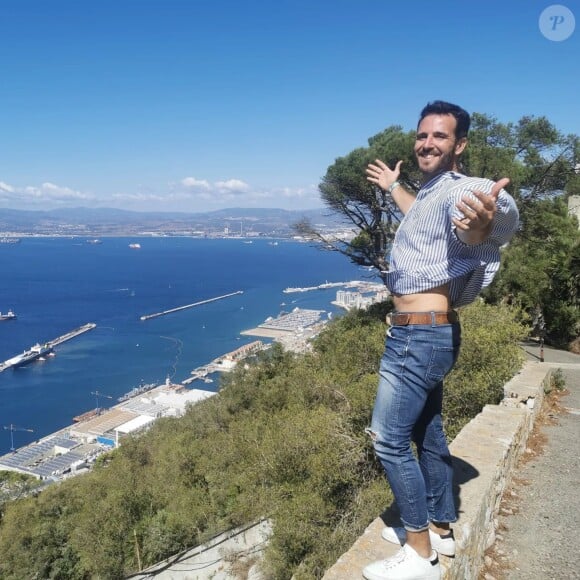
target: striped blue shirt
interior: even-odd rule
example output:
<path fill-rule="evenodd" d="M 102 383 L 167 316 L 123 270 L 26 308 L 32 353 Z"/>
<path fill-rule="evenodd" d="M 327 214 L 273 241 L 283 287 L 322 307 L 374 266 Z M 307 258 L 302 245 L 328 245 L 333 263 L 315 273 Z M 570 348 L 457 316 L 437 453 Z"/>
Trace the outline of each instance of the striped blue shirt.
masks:
<path fill-rule="evenodd" d="M 517 229 L 519 216 L 515 202 L 504 189 L 500 192 L 491 233 L 485 241 L 476 245 L 467 245 L 458 238 L 451 217 L 464 218 L 456 204 L 464 194 L 473 196 L 470 191 L 477 190 L 489 194 L 494 184 L 491 180 L 465 176 L 455 172 L 449 171 L 438 175 L 423 186 L 417 195 L 416 200 L 402 220 L 396 233 L 391 252 L 389 270 L 386 274 L 386 285 L 392 293 L 402 295 L 420 293 L 448 283 L 452 308 L 466 305 L 473 302 L 482 289 L 490 284 L 500 265 L 500 246 L 507 243 Z"/>

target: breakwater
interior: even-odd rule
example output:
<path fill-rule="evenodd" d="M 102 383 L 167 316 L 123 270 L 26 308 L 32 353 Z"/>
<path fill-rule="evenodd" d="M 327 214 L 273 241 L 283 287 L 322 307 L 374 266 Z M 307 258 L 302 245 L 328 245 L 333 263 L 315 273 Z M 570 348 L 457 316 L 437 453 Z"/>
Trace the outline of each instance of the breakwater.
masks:
<path fill-rule="evenodd" d="M 189 304 L 170 309 L 155 313 L 141 316 L 140 320 L 144 321 L 176 312 L 191 308 L 219 300 L 231 297 L 236 295 L 243 294 L 243 290 L 238 290 L 238 291 L 223 295 Z"/>
<path fill-rule="evenodd" d="M 52 347 L 56 346 L 74 338 L 79 335 L 89 331 L 96 327 L 96 323 L 88 323 L 71 331 L 47 343 Z"/>

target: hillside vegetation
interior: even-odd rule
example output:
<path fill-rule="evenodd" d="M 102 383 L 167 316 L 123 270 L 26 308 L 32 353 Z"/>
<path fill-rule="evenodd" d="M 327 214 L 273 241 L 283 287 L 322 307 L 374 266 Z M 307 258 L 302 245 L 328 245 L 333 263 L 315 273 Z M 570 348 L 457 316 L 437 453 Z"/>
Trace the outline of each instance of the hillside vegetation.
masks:
<path fill-rule="evenodd" d="M 378 365 L 385 337 L 384 304 L 365 312 L 353 312 L 333 322 L 317 339 L 312 354 L 296 356 L 275 346 L 256 362 L 225 377 L 219 395 L 191 407 L 182 419 L 160 419 L 145 435 L 125 440 L 122 446 L 104 458 L 93 472 L 53 486 L 36 496 L 4 504 L 0 530 L 0 578 L 114 579 L 137 570 L 137 547 L 144 566 L 198 544 L 227 529 L 269 516 L 275 526 L 264 564 L 268 579 L 317 579 L 393 499 L 364 430 L 369 423 L 376 389 Z M 501 400 L 503 384 L 521 367 L 522 355 L 517 343 L 526 333 L 513 310 L 477 303 L 462 311 L 464 338 L 460 359 L 446 385 L 445 417 L 450 438 L 486 404 Z"/>

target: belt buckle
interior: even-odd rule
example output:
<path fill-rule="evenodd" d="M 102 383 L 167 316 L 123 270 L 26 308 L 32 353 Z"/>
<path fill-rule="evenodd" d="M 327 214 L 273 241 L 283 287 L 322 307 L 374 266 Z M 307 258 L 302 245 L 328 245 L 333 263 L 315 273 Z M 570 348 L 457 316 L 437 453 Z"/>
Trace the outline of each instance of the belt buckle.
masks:
<path fill-rule="evenodd" d="M 391 312 L 386 315 L 386 323 L 390 326 L 405 326 L 409 324 L 411 318 L 411 314 L 407 313 L 395 313 Z"/>

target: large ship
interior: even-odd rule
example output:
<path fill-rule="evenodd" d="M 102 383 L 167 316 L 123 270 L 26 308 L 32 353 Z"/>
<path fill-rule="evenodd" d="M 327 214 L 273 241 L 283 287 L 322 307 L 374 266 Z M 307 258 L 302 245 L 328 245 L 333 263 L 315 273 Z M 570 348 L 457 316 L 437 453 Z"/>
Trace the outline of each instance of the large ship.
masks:
<path fill-rule="evenodd" d="M 4 313 L 0 312 L 0 321 L 12 320 L 17 318 L 17 316 L 12 310 L 8 310 L 8 312 L 3 314 Z"/>
<path fill-rule="evenodd" d="M 96 327 L 96 323 L 88 323 L 51 341 L 46 342 L 42 345 L 38 343 L 23 353 L 0 363 L 0 372 L 10 368 L 18 367 L 40 358 L 45 355 L 54 356 L 54 347 L 77 336 L 93 329 Z"/>
<path fill-rule="evenodd" d="M 27 364 L 53 351 L 53 348 L 48 342 L 43 345 L 38 343 L 21 354 L 7 360 L 3 363 L 4 369 L 9 368 L 16 368 Z"/>

